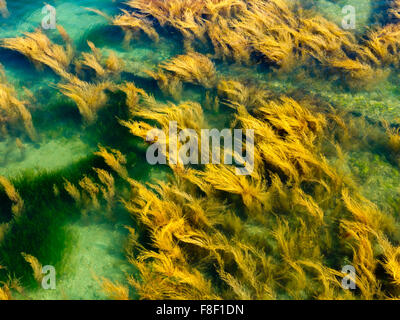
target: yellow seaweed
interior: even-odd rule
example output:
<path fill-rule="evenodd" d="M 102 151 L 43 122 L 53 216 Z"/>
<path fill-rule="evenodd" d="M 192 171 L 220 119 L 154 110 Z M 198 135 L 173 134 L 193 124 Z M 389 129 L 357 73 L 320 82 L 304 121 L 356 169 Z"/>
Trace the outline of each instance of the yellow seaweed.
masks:
<path fill-rule="evenodd" d="M 10 181 L 6 178 L 2 176 L 0 176 L 0 184 L 4 190 L 8 197 L 13 203 L 12 208 L 12 212 L 15 218 L 16 218 L 20 217 L 23 211 L 24 206 L 24 202 L 15 188 Z"/>
<path fill-rule="evenodd" d="M 62 93 L 74 101 L 78 107 L 79 111 L 86 123 L 90 124 L 96 120 L 97 116 L 97 112 L 103 107 L 104 107 L 108 100 L 105 90 L 112 88 L 111 82 L 102 82 L 96 84 L 82 81 L 75 77 L 71 77 L 68 83 L 63 83 L 57 84 Z"/>
<path fill-rule="evenodd" d="M 68 68 L 74 56 L 74 51 L 70 42 L 66 43 L 65 47 L 52 43 L 49 39 L 41 30 L 30 33 L 24 33 L 25 37 L 9 38 L 3 39 L 0 46 L 13 50 L 18 51 L 27 57 L 39 68 L 43 65 L 50 67 L 53 71 L 62 77 L 68 79 L 70 76 L 68 70 Z M 67 39 L 65 30 L 59 27 L 59 30 L 64 39 Z"/>

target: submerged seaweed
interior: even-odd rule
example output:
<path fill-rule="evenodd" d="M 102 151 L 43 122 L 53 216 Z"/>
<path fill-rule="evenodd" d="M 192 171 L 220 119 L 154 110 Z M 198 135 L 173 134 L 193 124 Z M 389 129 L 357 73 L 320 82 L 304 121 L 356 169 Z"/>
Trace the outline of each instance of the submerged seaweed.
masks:
<path fill-rule="evenodd" d="M 58 24 L 56 33 L 33 28 L 19 36 L 2 38 L 0 56 L 5 67 L 0 80 L 0 150 L 3 156 L 0 182 L 0 299 L 54 298 L 171 299 L 399 299 L 399 274 L 400 146 L 399 119 L 394 117 L 400 106 L 396 105 L 400 46 L 399 1 L 391 1 L 387 9 L 388 20 L 356 32 L 343 29 L 305 1 L 267 0 L 129 0 L 116 15 L 98 5 L 81 8 L 88 16 L 105 19 L 102 26 L 76 38 Z M 157 129 L 168 132 L 170 122 L 176 122 L 178 134 L 189 128 L 199 136 L 202 129 L 222 128 L 254 130 L 254 167 L 250 175 L 238 175 L 236 166 L 223 162 L 226 157 L 238 158 L 219 147 L 220 163 L 188 165 L 174 161 L 171 150 L 163 149 L 166 164 L 153 167 L 146 163 L 149 130 Z M 75 234 L 96 232 L 97 228 L 104 228 L 98 238 L 110 235 L 116 256 L 102 248 L 102 255 L 86 257 L 91 263 L 101 258 L 107 270 L 84 271 L 92 291 L 81 291 L 78 257 L 96 246 L 89 241 L 77 249 L 74 244 L 83 242 Z M 72 156 L 45 171 L 36 170 L 29 159 L 45 146 L 50 140 Z M 44 295 L 40 288 L 42 265 L 55 265 L 62 286 L 54 294 Z M 16 71 L 4 56 L 14 58 L 37 78 L 52 79 L 48 89 L 40 79 L 35 85 Z M 354 266 L 357 290 L 343 290 L 343 266 Z M 155 142 L 179 148 L 185 143 L 166 136 Z M 5 19 L 8 15 L 6 3 L 0 1 L 0 12 Z M 79 151 L 75 145 L 63 142 L 79 140 Z"/>

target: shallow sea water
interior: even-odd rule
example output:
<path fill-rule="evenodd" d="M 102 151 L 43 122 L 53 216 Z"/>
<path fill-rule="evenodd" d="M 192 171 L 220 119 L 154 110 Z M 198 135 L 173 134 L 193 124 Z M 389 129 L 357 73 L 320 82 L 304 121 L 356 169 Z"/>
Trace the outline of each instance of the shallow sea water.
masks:
<path fill-rule="evenodd" d="M 37 99 L 30 107 L 34 123 L 40 137 L 38 141 L 32 142 L 26 136 L 22 138 L 23 148 L 17 147 L 14 134 L 0 140 L 0 175 L 13 179 L 26 173 L 33 174 L 66 170 L 91 156 L 99 143 L 115 142 L 113 132 L 102 132 L 100 127 L 83 125 L 72 102 L 57 91 L 54 86 L 60 80 L 50 69 L 38 70 L 23 55 L 0 47 L 0 62 L 4 67 L 8 81 L 22 95 L 26 86 Z M 130 220 L 128 213 L 122 214 L 112 220 L 96 219 L 96 214 L 103 217 L 106 209 L 102 207 L 88 218 L 82 217 L 61 223 L 60 227 L 71 236 L 64 248 L 56 246 L 54 250 L 63 250 L 62 270 L 57 276 L 57 290 L 45 291 L 32 285 L 24 293 L 32 299 L 107 299 L 106 295 L 102 293 L 98 278 L 105 277 L 122 283 L 132 268 L 125 257 L 124 246 L 127 236 L 126 226 Z M 146 84 L 149 77 L 142 69 L 151 69 L 161 62 L 182 52 L 182 45 L 171 38 L 164 38 L 156 45 L 148 41 L 134 42 L 128 49 L 122 44 L 123 34 L 118 28 L 109 26 L 105 18 L 83 8 L 88 7 L 100 9 L 108 15 L 116 15 L 124 6 L 123 1 L 107 0 L 56 0 L 49 3 L 57 9 L 57 23 L 65 27 L 78 51 L 88 51 L 87 40 L 92 40 L 103 53 L 113 49 L 125 63 L 125 67 L 132 73 L 127 78 L 132 77 Z M 400 73 L 395 73 L 372 90 L 350 91 L 330 81 L 297 80 L 296 75 L 277 76 L 259 66 L 247 67 L 245 73 L 239 65 L 227 69 L 225 63 L 217 62 L 217 69 L 222 74 L 246 81 L 252 80 L 278 93 L 296 90 L 319 97 L 339 108 L 366 117 L 378 127 L 380 120 L 385 119 L 394 125 L 400 125 Z M 400 195 L 400 168 L 374 149 L 354 151 L 348 155 L 346 170 L 352 173 L 360 184 L 364 195 L 379 206 L 384 208 L 389 207 Z M 0 38 L 16 37 L 25 32 L 33 32 L 41 24 L 43 2 L 15 0 L 8 3 L 9 17 L 5 19 L 0 17 Z M 340 12 L 344 4 L 354 5 L 358 13 L 356 33 L 362 33 L 373 23 L 377 2 L 365 0 L 343 0 L 337 1 L 321 0 L 316 2 L 304 1 L 304 6 L 313 9 L 335 23 L 340 23 Z M 142 164 L 143 158 L 137 158 L 134 151 L 127 157 L 134 160 L 127 167 L 133 177 L 149 181 L 156 178 L 165 179 L 164 172 Z M 186 95 L 192 100 L 200 100 L 198 92 L 187 90 Z M 222 125 L 224 115 L 220 113 L 211 120 Z M 49 38 L 57 38 L 57 31 L 49 31 Z"/>

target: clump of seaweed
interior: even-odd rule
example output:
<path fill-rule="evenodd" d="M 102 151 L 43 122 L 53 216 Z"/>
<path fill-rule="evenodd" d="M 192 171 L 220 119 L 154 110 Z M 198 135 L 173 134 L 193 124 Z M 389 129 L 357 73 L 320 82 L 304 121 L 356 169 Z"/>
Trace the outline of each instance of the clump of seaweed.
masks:
<path fill-rule="evenodd" d="M 108 72 L 114 75 L 120 74 L 123 70 L 124 66 L 123 60 L 118 57 L 114 51 L 110 51 L 110 52 L 106 60 L 105 61 L 105 65 Z"/>
<path fill-rule="evenodd" d="M 133 117 L 141 118 L 146 120 L 155 121 L 161 128 L 164 132 L 168 132 L 170 124 L 175 122 L 177 125 L 177 130 L 181 131 L 190 128 L 200 135 L 201 128 L 207 127 L 203 114 L 202 108 L 200 104 L 190 101 L 182 103 L 178 105 L 171 103 L 167 105 L 161 104 L 156 102 L 150 98 L 150 104 L 148 99 L 147 104 L 138 106 L 136 110 L 132 114 Z M 120 123 L 129 129 L 132 134 L 146 140 L 148 139 L 148 134 L 153 130 L 161 130 L 154 126 L 142 121 L 125 121 L 121 120 Z M 172 163 L 172 168 L 182 168 L 181 159 L 181 155 L 166 150 L 162 150 L 162 155 Z M 156 138 L 158 142 L 170 146 L 171 150 L 174 148 L 180 149 L 183 144 L 179 139 L 168 139 L 170 138 L 161 136 Z M 190 132 L 186 134 L 190 137 Z"/>
<path fill-rule="evenodd" d="M 114 177 L 110 173 L 105 170 L 97 168 L 93 168 L 94 172 L 96 172 L 99 183 L 96 182 L 95 179 L 86 175 L 78 181 L 78 187 L 65 179 L 64 188 L 72 199 L 74 200 L 76 205 L 81 209 L 82 214 L 86 219 L 91 211 L 97 212 L 101 207 L 101 200 L 104 199 L 107 207 L 107 216 L 110 217 L 115 204 L 115 196 L 116 194 Z"/>
<path fill-rule="evenodd" d="M 204 86 L 206 88 L 211 88 L 216 85 L 217 77 L 217 73 L 214 65 L 212 61 L 207 57 L 198 53 L 189 53 L 187 54 L 178 56 L 167 62 L 162 63 L 160 66 L 161 70 L 169 73 L 183 81 L 200 85 Z"/>
<path fill-rule="evenodd" d="M 99 151 L 94 153 L 96 155 L 103 158 L 106 164 L 118 174 L 121 178 L 125 179 L 129 176 L 127 170 L 124 165 L 127 163 L 126 157 L 118 150 L 112 149 L 111 148 L 109 152 L 105 147 L 99 146 Z"/>
<path fill-rule="evenodd" d="M 177 77 L 172 76 L 167 74 L 160 70 L 157 72 L 155 72 L 148 70 L 145 72 L 150 76 L 157 81 L 158 86 L 165 96 L 171 96 L 175 101 L 179 101 L 182 99 L 183 85 L 181 80 Z"/>
<path fill-rule="evenodd" d="M 139 102 L 143 96 L 148 99 L 149 99 L 149 97 L 145 91 L 143 89 L 137 88 L 133 82 L 126 82 L 121 86 L 120 85 L 119 89 L 126 94 L 126 104 L 128 107 L 131 114 L 132 115 L 140 108 L 139 106 Z"/>
<path fill-rule="evenodd" d="M 82 52 L 82 59 L 75 62 L 75 64 L 78 71 L 82 69 L 83 67 L 94 70 L 95 73 L 98 78 L 106 78 L 118 75 L 122 72 L 124 64 L 112 50 L 109 54 L 108 58 L 104 58 L 101 52 L 92 42 L 88 41 L 88 45 L 92 52 L 90 53 Z"/>
<path fill-rule="evenodd" d="M 389 17 L 393 20 L 397 22 L 399 22 L 400 20 L 400 1 L 398 0 L 394 0 L 390 1 L 390 4 L 388 12 L 389 13 Z"/>
<path fill-rule="evenodd" d="M 17 51 L 29 58 L 39 70 L 44 65 L 48 66 L 56 73 L 62 77 L 67 79 L 71 76 L 68 71 L 69 66 L 74 56 L 74 50 L 71 42 L 67 41 L 65 47 L 51 42 L 49 38 L 39 29 L 37 31 L 30 33 L 24 33 L 24 37 L 11 38 L 3 39 L 1 45 L 3 47 Z M 57 26 L 58 29 L 64 40 L 69 39 L 65 30 L 61 26 Z"/>
<path fill-rule="evenodd" d="M 0 0 L 0 14 L 1 14 L 3 18 L 8 18 L 10 14 L 9 13 L 7 6 L 7 2 L 4 0 Z"/>
<path fill-rule="evenodd" d="M 64 187 L 67 192 L 74 200 L 77 204 L 81 204 L 81 194 L 78 188 L 70 182 L 67 180 L 65 180 L 64 185 Z"/>
<path fill-rule="evenodd" d="M 6 132 L 6 125 L 8 125 L 12 128 L 21 121 L 27 133 L 31 140 L 36 140 L 37 135 L 32 122 L 32 117 L 29 111 L 26 106 L 28 102 L 19 100 L 17 96 L 16 92 L 13 86 L 8 83 L 2 66 L 0 66 L 0 125 L 4 128 L 3 132 Z"/>
<path fill-rule="evenodd" d="M 397 66 L 399 65 L 399 60 L 398 56 L 400 51 L 400 43 L 399 39 L 400 31 L 400 24 L 388 24 L 381 28 L 371 31 L 368 35 L 368 40 L 366 43 L 367 50 L 371 52 L 373 56 L 372 61 L 379 65 L 384 66 L 388 66 L 392 65 Z M 364 55 L 367 55 L 367 57 L 371 57 L 371 54 L 368 54 L 368 51 L 364 51 Z"/>
<path fill-rule="evenodd" d="M 23 289 L 21 285 L 20 280 L 16 278 L 13 278 L 9 276 L 8 280 L 2 283 L 2 286 L 0 286 L 0 300 L 14 300 L 15 298 L 14 293 L 19 293 L 17 294 L 23 295 Z M 0 268 L 1 270 L 1 265 Z"/>
<path fill-rule="evenodd" d="M 177 101 L 181 100 L 181 96 L 183 88 L 182 82 L 190 83 L 202 86 L 208 89 L 215 87 L 218 79 L 216 69 L 214 63 L 207 57 L 201 54 L 192 52 L 185 55 L 179 55 L 168 61 L 160 64 L 157 72 L 147 71 L 146 72 L 157 81 L 160 88 L 164 94 L 171 96 Z"/>
<path fill-rule="evenodd" d="M 8 197 L 12 202 L 13 204 L 11 209 L 15 219 L 18 219 L 21 215 L 23 211 L 24 206 L 24 202 L 15 188 L 11 182 L 6 178 L 2 176 L 0 176 L 0 184 L 4 190 Z"/>
<path fill-rule="evenodd" d="M 63 94 L 73 100 L 76 104 L 78 108 L 80 113 L 87 124 L 93 123 L 96 120 L 98 111 L 105 106 L 108 100 L 108 95 L 104 92 L 108 89 L 112 89 L 113 87 L 112 83 L 108 81 L 97 83 L 91 83 L 83 81 L 74 76 L 69 78 L 69 83 L 63 83 L 57 84 Z"/>
<path fill-rule="evenodd" d="M 386 129 L 386 133 L 388 137 L 388 146 L 391 151 L 392 152 L 396 155 L 400 155 L 400 128 L 392 128 L 388 122 L 384 120 L 383 123 L 384 128 Z"/>
<path fill-rule="evenodd" d="M 25 261 L 29 263 L 33 271 L 33 275 L 38 284 L 41 284 L 43 278 L 42 269 L 43 269 L 41 264 L 36 257 L 33 256 L 22 252 L 21 254 L 23 257 Z"/>
<path fill-rule="evenodd" d="M 100 15 L 109 20 L 111 24 L 117 26 L 121 27 L 125 34 L 124 43 L 128 46 L 132 39 L 139 40 L 142 32 L 155 42 L 157 43 L 160 38 L 158 33 L 154 27 L 152 22 L 146 18 L 146 15 L 140 14 L 136 12 L 128 12 L 127 10 L 121 9 L 122 14 L 112 17 L 97 9 L 89 8 L 84 8 L 87 10 L 95 13 Z"/>
<path fill-rule="evenodd" d="M 12 203 L 11 207 L 12 219 L 7 222 L 0 223 L 0 246 L 6 237 L 11 229 L 15 221 L 18 221 L 21 217 L 24 211 L 24 202 L 20 195 L 13 185 L 10 180 L 5 177 L 0 176 L 0 187 L 5 193 Z M 0 264 L 0 270 L 4 268 Z M 3 289 L 5 290 L 6 286 Z M 0 289 L 1 291 L 1 286 Z"/>
<path fill-rule="evenodd" d="M 102 289 L 107 295 L 110 299 L 115 300 L 129 300 L 129 288 L 117 282 L 113 282 L 103 277 L 103 278 L 97 280 L 100 282 Z"/>
<path fill-rule="evenodd" d="M 143 1 L 129 1 L 128 5 L 134 9 L 138 9 L 145 15 L 150 15 L 157 19 L 161 26 L 172 26 L 178 30 L 187 37 L 194 38 L 194 35 L 202 35 L 204 31 L 199 28 L 198 22 L 204 7 L 204 1 L 195 1 L 191 0 L 167 2 L 165 1 Z"/>
<path fill-rule="evenodd" d="M 367 89 L 372 88 L 387 78 L 389 74 L 389 70 L 372 68 L 369 64 L 361 62 L 357 60 L 350 59 L 334 60 L 332 59 L 328 64 L 336 70 L 340 75 L 344 76 L 344 80 L 348 83 L 349 87 L 354 89 L 361 88 Z"/>
<path fill-rule="evenodd" d="M 79 185 L 84 192 L 84 195 L 86 195 L 86 197 L 81 197 L 84 201 L 84 205 L 87 206 L 90 204 L 94 209 L 98 209 L 100 208 L 100 204 L 98 200 L 98 196 L 100 191 L 100 189 L 97 183 L 95 183 L 92 179 L 87 176 L 85 176 L 79 181 Z"/>
<path fill-rule="evenodd" d="M 140 37 L 140 33 L 142 32 L 155 42 L 159 42 L 159 36 L 151 21 L 144 16 L 134 12 L 129 12 L 125 10 L 122 10 L 122 14 L 117 16 L 112 20 L 112 24 L 120 27 L 124 30 L 125 34 L 125 38 L 124 40 L 128 45 L 132 38 L 138 39 Z"/>
<path fill-rule="evenodd" d="M 5 284 L 1 287 L 0 288 L 0 300 L 13 300 L 11 291 L 8 285 L 6 284 Z"/>
<path fill-rule="evenodd" d="M 223 100 L 240 104 L 245 105 L 251 108 L 259 104 L 257 103 L 264 100 L 272 96 L 271 92 L 263 88 L 258 87 L 253 85 L 247 84 L 246 85 L 239 81 L 231 80 L 220 80 L 217 87 L 218 95 Z"/>
<path fill-rule="evenodd" d="M 105 170 L 97 168 L 93 168 L 93 169 L 97 174 L 100 181 L 100 182 L 104 185 L 100 186 L 100 190 L 102 193 L 104 199 L 106 200 L 107 204 L 107 210 L 110 214 L 114 206 L 115 200 L 116 191 L 115 188 L 115 182 L 114 178 L 110 173 Z"/>

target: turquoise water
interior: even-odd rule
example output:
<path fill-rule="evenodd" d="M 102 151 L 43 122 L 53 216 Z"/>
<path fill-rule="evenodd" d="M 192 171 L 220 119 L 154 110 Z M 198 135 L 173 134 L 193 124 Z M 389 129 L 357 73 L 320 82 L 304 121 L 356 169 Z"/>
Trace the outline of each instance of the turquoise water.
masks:
<path fill-rule="evenodd" d="M 95 151 L 96 144 L 91 143 L 79 124 L 74 125 L 75 117 L 66 118 L 62 112 L 58 115 L 45 113 L 55 104 L 60 108 L 60 97 L 52 86 L 58 81 L 57 76 L 47 70 L 43 72 L 36 70 L 24 56 L 0 48 L 0 61 L 5 68 L 8 81 L 20 91 L 24 87 L 29 88 L 37 99 L 31 109 L 33 114 L 37 112 L 38 122 L 42 123 L 43 131 L 39 133 L 40 139 L 34 143 L 25 139 L 23 152 L 15 146 L 15 136 L 1 140 L 0 146 L 2 162 L 0 174 L 9 178 L 16 177 L 26 170 L 38 172 L 62 169 L 84 158 Z M 129 268 L 122 250 L 126 235 L 122 222 L 99 222 L 93 218 L 89 221 L 79 220 L 60 226 L 72 237 L 73 242 L 67 245 L 72 249 L 57 247 L 52 249 L 64 251 L 62 264 L 67 266 L 57 274 L 57 290 L 26 289 L 25 294 L 34 299 L 103 299 L 107 296 L 101 293 L 101 286 L 96 277 L 105 277 L 123 280 Z M 84 46 L 87 38 L 102 32 L 107 26 L 107 20 L 82 8 L 84 7 L 98 7 L 111 15 L 116 14 L 118 2 L 112 1 L 53 1 L 51 4 L 57 9 L 57 23 L 65 28 L 77 47 Z M 10 1 L 8 8 L 10 15 L 7 19 L 0 18 L 0 38 L 20 36 L 23 32 L 31 32 L 41 26 L 43 2 Z M 48 36 L 52 37 L 57 31 L 50 31 Z M 102 209 L 97 213 L 102 216 Z M 56 217 L 58 212 L 52 212 Z M 125 223 L 130 221 L 125 218 Z M 45 259 L 41 264 L 46 264 Z M 72 108 L 66 104 L 66 108 Z M 70 111 L 66 111 L 67 116 Z"/>
<path fill-rule="evenodd" d="M 28 88 L 36 99 L 28 105 L 39 137 L 35 142 L 19 132 L 6 135 L 0 140 L 0 175 L 16 182 L 16 186 L 25 186 L 24 178 L 43 174 L 48 194 L 62 187 L 62 178 L 73 179 L 88 174 L 94 165 L 91 158 L 99 144 L 120 149 L 128 158 L 127 168 L 131 177 L 142 181 L 165 180 L 164 170 L 149 167 L 144 161 L 144 145 L 133 138 L 125 139 L 126 131 L 119 126 L 116 118 L 123 118 L 126 112 L 118 101 L 118 93 L 112 92 L 108 107 L 100 113 L 98 124 L 84 124 L 74 103 L 59 92 L 56 86 L 61 80 L 51 69 L 38 70 L 25 56 L 0 47 L 0 62 L 4 67 L 8 82 L 15 87 L 18 94 L 24 95 L 24 88 Z M 32 271 L 26 265 L 17 270 L 15 276 L 20 277 L 25 290 L 22 296 L 34 299 L 107 299 L 98 279 L 104 277 L 124 284 L 128 274 L 135 274 L 134 268 L 127 262 L 125 249 L 128 233 L 125 226 L 131 224 L 130 215 L 117 204 L 112 218 L 105 218 L 107 209 L 104 204 L 90 212 L 88 217 L 82 216 L 77 208 L 64 198 L 68 205 L 54 205 L 53 213 L 55 222 L 59 213 L 62 218 L 50 225 L 62 235 L 59 239 L 51 232 L 42 239 L 39 227 L 24 237 L 17 247 L 20 252 L 36 253 L 42 265 L 54 263 L 60 271 L 57 275 L 57 289 L 52 291 L 43 290 L 34 284 L 28 273 Z M 215 60 L 216 68 L 221 75 L 248 83 L 266 87 L 275 94 L 290 92 L 299 96 L 311 96 L 335 107 L 339 112 L 346 111 L 357 117 L 367 117 L 368 125 L 355 134 L 355 139 L 363 139 L 363 129 L 378 138 L 384 136 L 384 130 L 380 123 L 383 118 L 393 126 L 400 125 L 400 78 L 397 70 L 371 90 L 351 90 L 330 79 L 315 79 L 311 77 L 299 77 L 301 70 L 280 74 L 261 65 L 243 66 Z M 102 0 L 69 1 L 60 0 L 49 3 L 56 8 L 58 24 L 63 26 L 71 38 L 77 52 L 89 52 L 87 40 L 92 41 L 104 54 L 112 50 L 124 61 L 124 70 L 117 82 L 134 81 L 153 93 L 159 100 L 166 101 L 171 98 L 160 98 L 161 93 L 144 71 L 155 69 L 159 63 L 184 52 L 184 47 L 176 35 L 169 36 L 168 31 L 163 32 L 159 43 L 155 44 L 147 39 L 133 40 L 129 48 L 123 44 L 124 33 L 117 27 L 112 27 L 104 17 L 84 9 L 84 7 L 96 8 L 111 16 L 118 14 L 120 8 L 126 8 L 122 1 Z M 364 150 L 347 150 L 342 170 L 353 175 L 364 195 L 380 207 L 392 213 L 396 210 L 400 193 L 400 166 L 368 141 Z M 32 32 L 39 27 L 43 18 L 41 1 L 8 1 L 9 18 L 0 18 L 0 39 L 15 37 L 25 32 Z M 353 5 L 357 11 L 357 27 L 354 33 L 361 34 L 374 24 L 381 13 L 378 2 L 364 0 L 344 1 L 319 0 L 311 5 L 309 1 L 303 1 L 306 8 L 310 8 L 335 23 L 340 23 L 340 11 L 344 4 Z M 15 248 L 7 241 L 0 255 L 0 265 L 5 262 L 17 264 L 14 257 L 19 256 L 19 252 L 7 253 Z M 190 86 L 185 90 L 182 100 L 202 101 L 202 91 Z M 226 118 L 223 111 L 208 114 L 209 122 L 218 127 L 225 125 Z M 8 221 L 9 204 L 3 196 L 0 214 L 0 223 Z M 57 31 L 47 31 L 49 38 L 61 43 Z M 16 224 L 16 234 L 23 234 L 24 225 Z M 34 200 L 36 190 L 24 193 Z M 333 156 L 327 160 L 335 164 L 338 159 Z M 44 200 L 35 199 L 32 203 L 41 203 L 45 206 Z M 6 272 L 0 269 L 0 276 L 5 280 Z M 128 190 L 121 187 L 121 194 L 129 194 Z M 17 145 L 16 138 L 21 139 L 23 147 Z M 43 248 L 35 248 L 36 239 Z M 41 214 L 32 209 L 32 215 Z M 29 237 L 34 237 L 32 243 L 28 243 Z"/>

